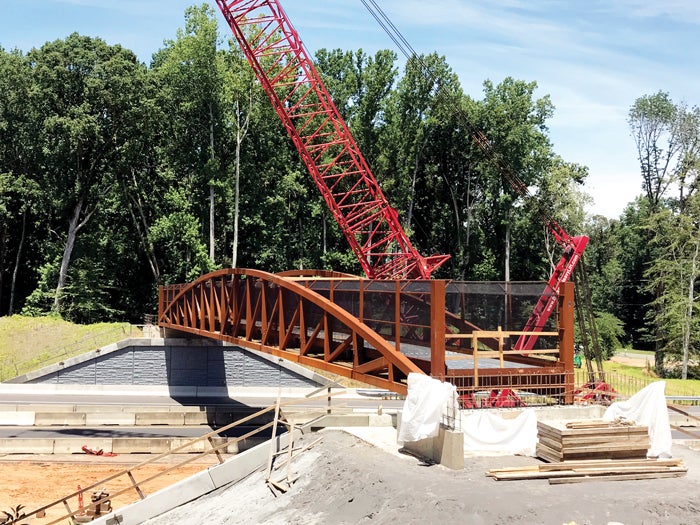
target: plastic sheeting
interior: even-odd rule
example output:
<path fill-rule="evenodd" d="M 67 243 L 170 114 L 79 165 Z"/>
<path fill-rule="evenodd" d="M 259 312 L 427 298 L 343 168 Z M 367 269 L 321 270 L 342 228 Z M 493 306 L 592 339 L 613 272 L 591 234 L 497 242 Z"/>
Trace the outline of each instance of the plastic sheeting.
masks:
<path fill-rule="evenodd" d="M 516 417 L 511 419 L 505 419 L 500 414 L 487 410 L 466 413 L 462 413 L 462 427 L 464 435 L 464 449 L 466 454 L 483 455 L 516 455 L 535 456 L 538 438 L 537 431 L 537 420 L 534 410 L 526 409 Z"/>
<path fill-rule="evenodd" d="M 650 447 L 647 453 L 647 457 L 656 457 L 667 458 L 671 457 L 672 438 L 665 394 L 665 381 L 659 381 L 651 384 L 639 391 L 626 401 L 613 403 L 603 415 L 603 419 L 612 420 L 623 418 L 648 427 L 650 440 Z"/>
<path fill-rule="evenodd" d="M 450 407 L 455 407 L 457 395 L 455 386 L 432 378 L 426 375 L 414 373 L 410 373 L 407 378 L 408 393 L 404 403 L 400 429 L 397 441 L 400 443 L 413 442 L 438 435 L 442 414 Z"/>

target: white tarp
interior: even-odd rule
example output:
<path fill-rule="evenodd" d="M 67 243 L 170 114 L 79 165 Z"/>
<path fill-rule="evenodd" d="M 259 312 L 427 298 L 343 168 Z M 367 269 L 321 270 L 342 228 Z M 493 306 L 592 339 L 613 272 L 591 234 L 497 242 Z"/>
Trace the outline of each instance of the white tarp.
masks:
<path fill-rule="evenodd" d="M 537 429 L 537 420 L 534 410 L 526 409 L 515 418 L 505 419 L 499 413 L 495 413 L 489 410 L 480 410 L 472 412 L 463 412 L 461 422 L 464 435 L 464 453 L 473 454 L 504 455 L 518 455 L 535 456 L 538 438 Z"/>
<path fill-rule="evenodd" d="M 437 436 L 439 432 L 439 427 L 443 411 L 456 406 L 456 389 L 454 385 L 434 379 L 426 375 L 411 372 L 407 377 L 408 393 L 404 403 L 400 428 L 397 441 L 401 444 Z"/>
<path fill-rule="evenodd" d="M 610 420 L 616 420 L 620 417 L 649 427 L 650 447 L 647 453 L 647 457 L 671 458 L 672 437 L 665 394 L 665 381 L 657 381 L 644 388 L 632 396 L 629 400 L 613 403 L 604 414 L 603 419 Z"/>

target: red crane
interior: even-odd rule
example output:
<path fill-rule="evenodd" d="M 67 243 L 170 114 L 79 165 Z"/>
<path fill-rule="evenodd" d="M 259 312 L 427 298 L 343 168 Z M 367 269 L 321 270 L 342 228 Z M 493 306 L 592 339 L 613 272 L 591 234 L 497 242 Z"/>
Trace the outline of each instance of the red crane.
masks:
<path fill-rule="evenodd" d="M 278 0 L 215 0 L 294 144 L 367 276 L 372 279 L 429 279 L 432 272 L 448 259 L 449 255 L 423 256 L 414 248 L 400 224 L 397 211 L 389 204 L 315 68 L 296 31 L 292 26 Z"/>
<path fill-rule="evenodd" d="M 301 41 L 278 0 L 215 0 L 300 155 L 369 279 L 429 279 L 432 272 L 448 259 L 449 255 L 423 256 L 414 248 L 400 224 L 396 210 L 390 206 L 343 119 L 340 115 Z M 550 277 L 547 289 L 536 305 L 523 331 L 541 332 L 555 307 L 561 284 L 569 280 L 588 242 L 588 236 L 569 236 L 556 221 L 546 216 L 547 226 L 564 253 Z M 512 187 L 521 195 L 529 194 L 526 186 L 499 157 L 484 134 L 472 128 L 473 140 L 494 160 L 498 162 Z M 522 335 L 517 342 L 514 349 L 523 350 L 533 349 L 537 335 Z"/>

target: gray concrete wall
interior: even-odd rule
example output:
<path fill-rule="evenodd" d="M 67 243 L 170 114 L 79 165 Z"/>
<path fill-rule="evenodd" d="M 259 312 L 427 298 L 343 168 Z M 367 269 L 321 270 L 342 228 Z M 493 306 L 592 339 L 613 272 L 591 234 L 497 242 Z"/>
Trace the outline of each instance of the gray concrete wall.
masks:
<path fill-rule="evenodd" d="M 260 387 L 264 386 L 305 387 L 328 384 L 328 380 L 299 365 L 259 352 L 244 349 L 215 341 L 203 339 L 128 339 L 13 379 L 12 383 L 79 385 L 166 385 L 172 387 Z"/>

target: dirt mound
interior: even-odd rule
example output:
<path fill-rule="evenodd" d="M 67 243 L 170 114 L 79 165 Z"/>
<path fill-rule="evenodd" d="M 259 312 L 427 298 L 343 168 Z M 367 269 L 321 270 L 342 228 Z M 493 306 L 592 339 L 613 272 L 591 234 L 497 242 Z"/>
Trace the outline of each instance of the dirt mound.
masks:
<path fill-rule="evenodd" d="M 539 459 L 523 457 L 498 457 L 468 458 L 465 470 L 453 471 L 438 465 L 428 466 L 411 457 L 398 457 L 339 430 L 327 430 L 306 439 L 324 438 L 320 443 L 294 460 L 291 477 L 300 476 L 288 492 L 273 494 L 264 481 L 265 473 L 256 473 L 240 483 L 226 487 L 147 522 L 151 525 L 172 525 L 184 523 L 206 523 L 210 525 L 261 523 L 272 524 L 323 524 L 468 523 L 473 525 L 516 524 L 603 524 L 614 522 L 645 525 L 695 523 L 700 515 L 700 504 L 687 495 L 700 491 L 700 454 L 681 446 L 673 450 L 690 469 L 684 478 L 609 482 L 600 481 L 569 485 L 551 486 L 544 480 L 498 482 L 484 475 L 488 469 L 537 464 Z M 285 466 L 276 476 L 287 475 Z"/>

